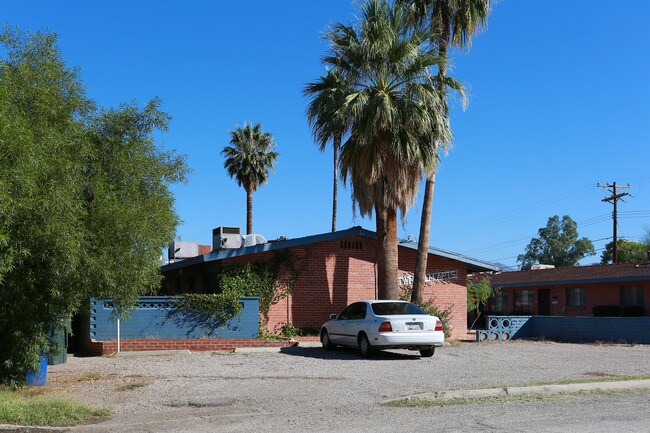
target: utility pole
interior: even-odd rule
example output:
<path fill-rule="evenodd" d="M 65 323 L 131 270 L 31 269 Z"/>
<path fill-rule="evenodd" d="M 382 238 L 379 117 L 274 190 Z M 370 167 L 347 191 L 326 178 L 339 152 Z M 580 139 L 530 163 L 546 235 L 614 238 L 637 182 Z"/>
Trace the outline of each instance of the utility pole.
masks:
<path fill-rule="evenodd" d="M 613 194 L 611 196 L 603 199 L 600 201 L 607 202 L 611 202 L 613 206 L 613 263 L 616 264 L 618 263 L 617 249 L 617 201 L 623 197 L 630 195 L 627 193 L 617 193 L 617 188 L 624 189 L 630 188 L 629 182 L 627 186 L 618 186 L 615 181 L 611 186 L 608 182 L 607 184 L 602 184 L 598 183 L 597 187 L 601 187 L 606 189 Z"/>

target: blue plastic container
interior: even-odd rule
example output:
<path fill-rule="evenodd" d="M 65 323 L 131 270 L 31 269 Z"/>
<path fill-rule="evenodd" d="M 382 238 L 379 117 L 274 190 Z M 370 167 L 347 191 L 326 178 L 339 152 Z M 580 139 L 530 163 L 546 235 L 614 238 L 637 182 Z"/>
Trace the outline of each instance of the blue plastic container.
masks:
<path fill-rule="evenodd" d="M 46 382 L 47 369 L 48 363 L 48 356 L 42 356 L 39 363 L 39 370 L 36 372 L 30 372 L 26 373 L 26 385 L 31 386 L 44 386 Z"/>

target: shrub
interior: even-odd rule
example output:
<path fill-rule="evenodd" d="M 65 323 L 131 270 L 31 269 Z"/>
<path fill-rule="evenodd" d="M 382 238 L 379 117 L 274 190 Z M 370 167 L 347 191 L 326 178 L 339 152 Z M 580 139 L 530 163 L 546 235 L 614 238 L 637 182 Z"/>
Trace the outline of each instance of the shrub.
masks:
<path fill-rule="evenodd" d="M 620 315 L 623 317 L 644 317 L 646 312 L 644 307 L 639 305 L 630 305 L 632 306 L 628 306 L 622 307 L 620 309 Z"/>
<path fill-rule="evenodd" d="M 617 305 L 601 305 L 593 307 L 592 312 L 594 317 L 620 317 L 621 313 L 621 308 Z"/>

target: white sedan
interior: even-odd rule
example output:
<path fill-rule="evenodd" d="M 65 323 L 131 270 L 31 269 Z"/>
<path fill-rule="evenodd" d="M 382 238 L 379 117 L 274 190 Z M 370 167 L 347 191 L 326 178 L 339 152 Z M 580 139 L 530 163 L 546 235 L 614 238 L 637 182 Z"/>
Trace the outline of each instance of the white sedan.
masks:
<path fill-rule="evenodd" d="M 366 357 L 371 356 L 374 350 L 389 349 L 400 349 L 419 350 L 422 357 L 431 357 L 435 351 L 435 347 L 443 346 L 444 338 L 442 323 L 437 317 L 428 314 L 413 303 L 394 300 L 367 300 L 353 303 L 346 307 L 338 316 L 333 313 L 330 320 L 323 324 L 320 333 L 320 339 L 324 349 L 332 349 L 339 345 L 359 348 L 362 356 Z"/>

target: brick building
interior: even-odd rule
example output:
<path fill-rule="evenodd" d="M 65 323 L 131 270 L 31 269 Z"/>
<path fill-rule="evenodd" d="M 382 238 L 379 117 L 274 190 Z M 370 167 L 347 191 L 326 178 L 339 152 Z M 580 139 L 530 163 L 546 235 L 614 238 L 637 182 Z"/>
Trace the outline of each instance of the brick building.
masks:
<path fill-rule="evenodd" d="M 505 272 L 489 276 L 491 286 L 498 291 L 486 309 L 493 313 L 523 312 L 538 315 L 573 316 L 592 316 L 594 307 L 606 307 L 614 316 L 617 310 L 625 315 L 622 310 L 633 310 L 637 313 L 645 311 L 646 316 L 650 310 L 650 262 L 643 263 L 612 264 L 525 270 L 516 272 Z"/>
<path fill-rule="evenodd" d="M 164 278 L 161 293 L 169 295 L 184 293 L 206 293 L 212 277 L 221 267 L 269 260 L 279 253 L 289 253 L 297 273 L 297 278 L 292 294 L 271 307 L 267 317 L 269 330 L 273 330 L 287 323 L 300 327 L 318 327 L 333 313 L 338 313 L 349 303 L 364 299 L 377 299 L 375 233 L 358 227 L 345 230 L 288 240 L 281 240 L 230 249 L 215 248 L 212 252 L 165 265 L 161 268 Z M 424 290 L 423 299 L 434 298 L 437 305 L 443 308 L 452 307 L 453 311 L 451 322 L 454 337 L 464 337 L 467 329 L 466 302 L 466 285 L 468 273 L 498 270 L 493 264 L 430 247 L 427 271 L 429 283 Z M 402 242 L 399 246 L 399 264 L 400 282 L 405 288 L 411 284 L 417 251 L 417 242 Z M 213 242 L 213 246 L 224 245 L 223 240 Z"/>

